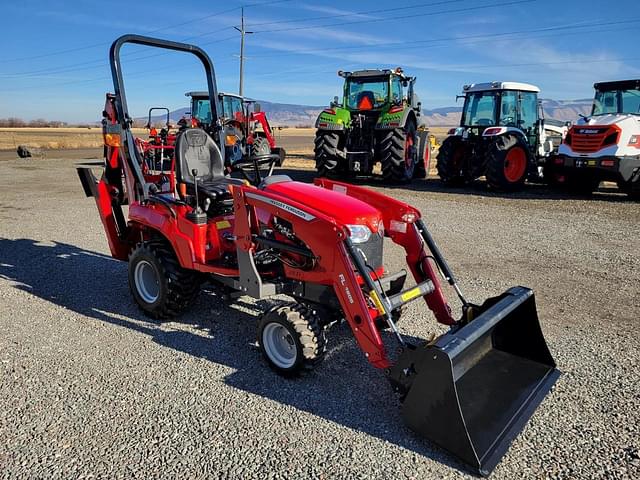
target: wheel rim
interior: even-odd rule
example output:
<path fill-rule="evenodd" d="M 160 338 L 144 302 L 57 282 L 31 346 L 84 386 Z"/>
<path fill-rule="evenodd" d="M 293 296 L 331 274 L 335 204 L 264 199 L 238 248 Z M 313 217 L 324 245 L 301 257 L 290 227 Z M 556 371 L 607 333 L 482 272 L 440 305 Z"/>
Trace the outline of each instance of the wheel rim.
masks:
<path fill-rule="evenodd" d="M 262 337 L 264 350 L 269 358 L 277 367 L 285 369 L 292 367 L 296 363 L 297 351 L 294 340 L 291 334 L 285 327 L 278 323 L 269 323 L 263 330 Z"/>
<path fill-rule="evenodd" d="M 405 142 L 405 165 L 408 172 L 414 164 L 414 140 L 412 134 L 409 132 L 407 132 Z"/>
<path fill-rule="evenodd" d="M 523 149 L 519 147 L 515 147 L 508 151 L 505 159 L 504 172 L 505 178 L 510 182 L 515 183 L 522 179 L 526 171 L 527 161 L 526 155 Z"/>
<path fill-rule="evenodd" d="M 151 263 L 145 260 L 141 260 L 136 265 L 134 271 L 134 278 L 136 290 L 144 302 L 151 304 L 158 300 L 160 292 L 160 281 L 158 273 Z"/>
<path fill-rule="evenodd" d="M 427 144 L 425 147 L 424 157 L 423 160 L 424 164 L 425 172 L 428 176 L 429 173 L 430 155 L 431 155 L 430 148 L 430 144 L 428 138 L 427 140 Z"/>

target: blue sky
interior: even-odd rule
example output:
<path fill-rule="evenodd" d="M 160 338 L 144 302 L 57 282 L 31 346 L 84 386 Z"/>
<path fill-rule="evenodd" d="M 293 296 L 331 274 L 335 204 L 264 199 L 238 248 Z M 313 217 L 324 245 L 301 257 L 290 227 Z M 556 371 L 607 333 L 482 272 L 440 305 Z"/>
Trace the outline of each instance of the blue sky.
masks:
<path fill-rule="evenodd" d="M 324 105 L 341 90 L 341 81 L 336 70 L 402 66 L 407 73 L 418 76 L 416 88 L 426 108 L 451 106 L 464 83 L 498 80 L 526 81 L 541 86 L 543 98 L 568 99 L 591 98 L 593 81 L 640 77 L 640 51 L 637 47 L 637 33 L 640 27 L 640 2 L 636 0 L 601 1 L 591 0 L 419 0 L 377 1 L 293 0 L 285 1 L 247 0 L 210 1 L 184 0 L 125 1 L 121 0 L 25 0 L 3 3 L 2 28 L 5 48 L 0 52 L 0 117 L 43 118 L 70 121 L 95 121 L 104 105 L 104 92 L 113 90 L 107 60 L 109 44 L 123 33 L 138 33 L 202 45 L 214 61 L 220 90 L 237 92 L 239 35 L 232 27 L 239 24 L 240 8 L 244 3 L 247 28 L 255 32 L 246 39 L 245 95 L 275 102 Z M 158 55 L 138 47 L 126 47 L 123 58 L 130 108 L 135 115 L 143 115 L 150 106 L 186 107 L 185 91 L 203 87 L 203 74 L 195 61 L 178 54 Z"/>

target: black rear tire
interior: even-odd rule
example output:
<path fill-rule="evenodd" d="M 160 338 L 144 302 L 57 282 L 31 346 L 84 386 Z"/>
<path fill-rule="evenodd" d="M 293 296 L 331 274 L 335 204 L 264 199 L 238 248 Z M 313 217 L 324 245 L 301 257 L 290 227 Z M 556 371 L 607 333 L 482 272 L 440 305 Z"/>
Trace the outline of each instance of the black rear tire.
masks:
<path fill-rule="evenodd" d="M 317 130 L 314 142 L 314 152 L 316 163 L 316 168 L 319 177 L 335 177 L 344 171 L 343 160 L 338 154 L 342 141 L 343 132 Z"/>
<path fill-rule="evenodd" d="M 487 182 L 492 189 L 505 192 L 511 192 L 518 191 L 522 189 L 526 180 L 531 160 L 528 144 L 518 135 L 508 133 L 496 137 L 487 150 L 486 173 Z"/>
<path fill-rule="evenodd" d="M 129 270 L 128 275 L 130 289 L 135 301 L 145 314 L 155 319 L 169 319 L 177 317 L 193 303 L 200 292 L 201 280 L 199 273 L 184 269 L 180 265 L 171 247 L 164 242 L 157 241 L 139 243 L 129 256 Z"/>
<path fill-rule="evenodd" d="M 464 183 L 464 176 L 462 172 L 465 154 L 467 154 L 467 149 L 464 144 L 463 139 L 459 136 L 448 136 L 441 144 L 437 157 L 437 171 L 440 179 L 445 185 L 452 186 L 460 185 Z"/>
<path fill-rule="evenodd" d="M 311 370 L 320 364 L 324 358 L 326 347 L 326 337 L 320 318 L 314 310 L 303 304 L 291 302 L 277 306 L 268 311 L 261 317 L 258 328 L 258 344 L 263 355 L 270 367 L 279 374 L 286 377 L 292 377 L 297 376 L 303 372 Z"/>
<path fill-rule="evenodd" d="M 384 132 L 380 140 L 379 147 L 379 151 L 382 168 L 382 177 L 385 182 L 398 183 L 402 183 L 409 182 L 413 177 L 417 162 L 416 127 L 413 121 L 408 121 L 405 127 L 391 130 Z"/>

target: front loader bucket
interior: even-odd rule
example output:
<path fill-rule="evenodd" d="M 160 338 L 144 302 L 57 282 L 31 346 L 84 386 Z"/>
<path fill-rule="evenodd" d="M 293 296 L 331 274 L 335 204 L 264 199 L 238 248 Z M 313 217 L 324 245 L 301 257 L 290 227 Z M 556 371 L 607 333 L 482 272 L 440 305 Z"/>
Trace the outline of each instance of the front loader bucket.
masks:
<path fill-rule="evenodd" d="M 488 476 L 559 376 L 539 325 L 533 291 L 523 287 L 514 287 L 499 297 L 486 301 L 483 312 L 472 321 L 455 332 L 444 334 L 434 342 L 403 351 L 390 373 L 393 382 L 405 386 L 406 396 L 403 403 L 403 418 L 410 428 L 457 456 L 481 475 Z"/>

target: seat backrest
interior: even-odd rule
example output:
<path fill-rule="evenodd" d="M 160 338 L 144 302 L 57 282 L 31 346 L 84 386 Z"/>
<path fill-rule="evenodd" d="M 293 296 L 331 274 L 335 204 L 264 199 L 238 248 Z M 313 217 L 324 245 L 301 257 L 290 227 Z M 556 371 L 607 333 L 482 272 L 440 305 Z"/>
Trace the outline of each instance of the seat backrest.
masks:
<path fill-rule="evenodd" d="M 198 179 L 205 182 L 224 177 L 224 166 L 221 153 L 217 145 L 212 139 L 204 130 L 196 128 L 191 128 L 183 131 L 177 136 L 175 149 L 176 169 L 176 173 L 178 181 L 184 183 L 194 183 L 192 172 L 193 168 L 198 170 Z"/>

